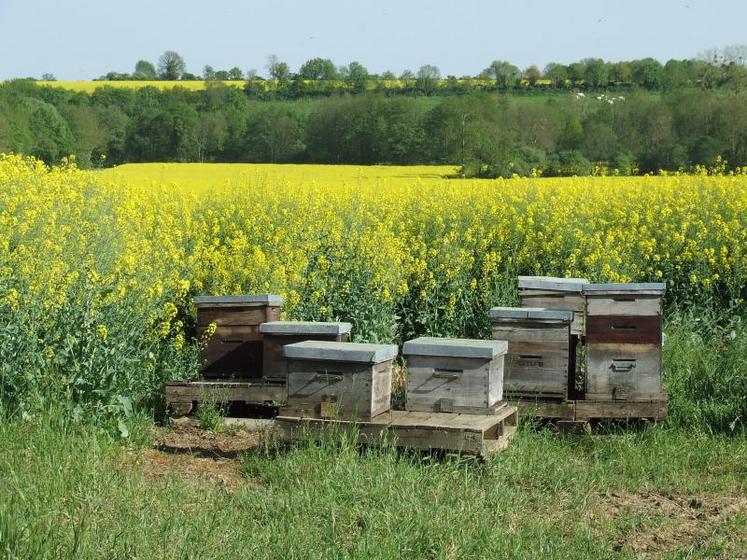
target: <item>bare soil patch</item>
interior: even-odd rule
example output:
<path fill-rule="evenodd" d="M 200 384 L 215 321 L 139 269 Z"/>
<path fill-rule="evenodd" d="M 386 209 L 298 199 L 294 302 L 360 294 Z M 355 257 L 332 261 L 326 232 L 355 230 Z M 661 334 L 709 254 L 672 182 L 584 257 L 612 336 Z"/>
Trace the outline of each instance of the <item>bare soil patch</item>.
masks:
<path fill-rule="evenodd" d="M 652 492 L 611 492 L 598 495 L 597 503 L 587 515 L 588 521 L 616 520 L 623 525 L 632 524 L 633 528 L 612 544 L 615 550 L 627 549 L 646 557 L 657 557 L 663 554 L 696 546 L 711 538 L 722 526 L 735 516 L 747 514 L 747 495 L 681 495 Z M 737 558 L 747 558 L 747 551 L 743 551 Z"/>
<path fill-rule="evenodd" d="M 172 477 L 181 477 L 195 482 L 216 485 L 232 491 L 248 484 L 255 485 L 259 483 L 246 478 L 242 471 L 242 463 L 238 458 L 241 453 L 258 446 L 261 440 L 261 433 L 242 429 L 232 429 L 221 432 L 202 431 L 192 419 L 182 419 L 167 428 L 154 429 L 155 448 L 146 449 L 127 455 L 120 468 L 138 468 L 148 480 L 163 480 Z"/>
<path fill-rule="evenodd" d="M 234 458 L 243 452 L 257 447 L 261 442 L 262 433 L 238 428 L 217 432 L 206 431 L 198 427 L 194 421 L 189 419 L 181 419 L 168 428 L 156 434 L 156 445 L 158 449 L 175 453 L 187 453 L 216 458 Z"/>

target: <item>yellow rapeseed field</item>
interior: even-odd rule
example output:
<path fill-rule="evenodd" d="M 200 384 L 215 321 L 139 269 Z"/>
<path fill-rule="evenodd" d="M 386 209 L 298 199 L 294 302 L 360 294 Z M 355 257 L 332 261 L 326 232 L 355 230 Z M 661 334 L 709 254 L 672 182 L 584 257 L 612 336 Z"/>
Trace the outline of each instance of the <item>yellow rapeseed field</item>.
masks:
<path fill-rule="evenodd" d="M 205 90 L 207 82 L 200 80 L 110 80 L 51 81 L 39 80 L 35 83 L 41 86 L 57 87 L 80 92 L 92 93 L 98 88 L 109 86 L 114 88 L 135 89 L 146 87 L 155 87 L 159 89 L 170 89 L 176 87 L 181 87 L 194 91 Z M 373 91 L 381 87 L 391 90 L 403 90 L 417 86 L 417 80 L 411 79 L 376 80 L 372 79 L 365 82 L 365 89 Z M 304 87 L 315 89 L 325 89 L 341 91 L 352 90 L 354 86 L 350 83 L 343 80 L 301 80 Z M 476 88 L 488 88 L 494 85 L 494 80 L 488 79 L 473 78 L 471 79 L 459 79 L 455 82 L 462 86 Z M 282 85 L 276 80 L 258 80 L 252 82 L 254 88 L 267 92 L 275 91 Z M 229 87 L 244 88 L 247 82 L 243 80 L 221 80 L 220 83 Z M 436 87 L 444 89 L 451 86 L 451 81 L 444 79 L 436 80 Z M 548 87 L 552 85 L 552 81 L 547 79 L 538 79 L 534 84 Z M 529 80 L 521 80 L 520 86 L 526 88 L 530 86 Z"/>
<path fill-rule="evenodd" d="M 358 340 L 395 340 L 418 334 L 482 336 L 486 334 L 488 306 L 513 303 L 516 274 L 582 275 L 596 281 L 665 280 L 669 283 L 668 302 L 700 306 L 712 298 L 721 304 L 738 301 L 745 282 L 747 227 L 747 176 L 590 177 L 553 179 L 463 180 L 442 178 L 455 170 L 447 167 L 378 167 L 294 165 L 129 164 L 103 171 L 83 171 L 69 165 L 48 169 L 41 163 L 15 156 L 0 156 L 0 319 L 15 330 L 4 333 L 17 362 L 20 355 L 39 376 L 32 384 L 52 383 L 59 391 L 96 393 L 102 384 L 119 388 L 111 394 L 151 395 L 163 378 L 182 376 L 194 361 L 194 294 L 276 293 L 286 297 L 285 317 L 295 319 L 352 321 Z"/>

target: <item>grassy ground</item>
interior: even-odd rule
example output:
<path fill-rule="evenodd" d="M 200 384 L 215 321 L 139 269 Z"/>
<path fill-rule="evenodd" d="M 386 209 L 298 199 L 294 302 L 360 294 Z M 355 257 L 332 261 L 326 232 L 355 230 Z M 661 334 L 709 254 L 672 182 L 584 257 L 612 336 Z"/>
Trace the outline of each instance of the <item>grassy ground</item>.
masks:
<path fill-rule="evenodd" d="M 349 558 L 634 558 L 640 556 L 682 558 L 738 558 L 747 556 L 747 438 L 695 434 L 659 427 L 642 432 L 617 432 L 591 437 L 560 437 L 547 431 L 522 429 L 509 449 L 486 464 L 402 454 L 391 449 L 360 451 L 347 442 L 300 443 L 296 448 L 279 450 L 262 445 L 235 460 L 170 455 L 145 447 L 124 447 L 83 429 L 52 422 L 4 423 L 0 428 L 0 555 L 11 558 Z"/>

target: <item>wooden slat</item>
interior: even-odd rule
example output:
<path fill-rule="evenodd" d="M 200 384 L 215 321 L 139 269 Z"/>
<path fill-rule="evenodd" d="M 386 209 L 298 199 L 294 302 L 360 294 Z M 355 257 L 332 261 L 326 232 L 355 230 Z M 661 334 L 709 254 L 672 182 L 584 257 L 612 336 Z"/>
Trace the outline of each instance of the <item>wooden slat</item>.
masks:
<path fill-rule="evenodd" d="M 586 304 L 587 322 L 589 317 L 601 315 L 654 316 L 660 316 L 662 313 L 662 298 L 659 296 L 641 296 L 637 294 L 635 295 L 605 296 L 594 296 L 588 295 Z"/>
<path fill-rule="evenodd" d="M 580 400 L 575 403 L 575 415 L 577 420 L 583 420 L 603 418 L 623 419 L 628 418 L 632 419 L 639 418 L 652 418 L 658 420 L 664 420 L 667 416 L 667 398 L 666 394 L 659 394 L 660 400 L 647 402 L 623 402 Z"/>
<path fill-rule="evenodd" d="M 172 383 L 166 385 L 165 389 L 166 403 L 177 402 L 189 402 L 205 400 L 233 401 L 260 404 L 272 403 L 277 404 L 285 401 L 285 386 L 280 384 L 240 382 L 233 383 L 222 381 L 212 383 L 204 380 L 203 382 Z"/>
<path fill-rule="evenodd" d="M 587 335 L 586 340 L 587 344 L 610 343 L 649 344 L 662 344 L 662 320 L 660 315 L 642 316 L 614 315 L 603 315 L 601 316 L 590 316 L 587 320 Z"/>

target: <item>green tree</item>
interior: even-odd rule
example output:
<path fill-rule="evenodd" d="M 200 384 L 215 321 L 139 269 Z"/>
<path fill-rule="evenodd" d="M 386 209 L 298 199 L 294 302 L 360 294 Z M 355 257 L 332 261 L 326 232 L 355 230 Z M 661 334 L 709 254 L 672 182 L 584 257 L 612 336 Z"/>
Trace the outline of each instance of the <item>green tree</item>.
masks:
<path fill-rule="evenodd" d="M 647 89 L 653 90 L 660 89 L 662 77 L 663 67 L 658 60 L 651 58 L 644 59 L 631 62 L 632 72 L 632 78 L 634 82 Z"/>
<path fill-rule="evenodd" d="M 214 68 L 210 65 L 205 65 L 203 69 L 203 76 L 202 76 L 204 81 L 215 81 L 216 79 L 216 72 Z"/>
<path fill-rule="evenodd" d="M 203 162 L 209 159 L 223 149 L 224 144 L 228 134 L 228 130 L 226 120 L 224 114 L 219 111 L 210 111 L 199 114 L 196 125 L 193 130 L 194 137 L 193 140 L 197 151 L 196 156 L 198 162 Z"/>
<path fill-rule="evenodd" d="M 542 77 L 542 75 L 539 69 L 536 65 L 531 65 L 525 69 L 523 74 L 525 78 L 529 81 L 530 86 L 535 86 L 537 81 Z"/>
<path fill-rule="evenodd" d="M 566 82 L 569 78 L 567 66 L 556 63 L 549 63 L 544 70 L 544 76 L 552 81 L 554 87 L 559 88 L 565 87 Z"/>
<path fill-rule="evenodd" d="M 299 78 L 307 80 L 334 80 L 338 78 L 338 74 L 337 69 L 333 62 L 329 59 L 317 58 L 313 58 L 304 63 L 301 67 L 298 74 Z"/>
<path fill-rule="evenodd" d="M 177 80 L 181 78 L 186 68 L 184 60 L 179 54 L 174 51 L 166 51 L 160 56 L 158 63 L 158 75 L 161 80 Z"/>
<path fill-rule="evenodd" d="M 228 70 L 228 80 L 236 81 L 240 81 L 244 79 L 244 72 L 239 67 L 235 66 Z"/>
<path fill-rule="evenodd" d="M 157 74 L 155 66 L 151 62 L 141 59 L 136 63 L 133 78 L 137 80 L 157 80 Z"/>
<path fill-rule="evenodd" d="M 631 82 L 632 78 L 632 70 L 630 64 L 627 62 L 623 61 L 609 64 L 609 80 L 614 84 L 627 84 Z"/>
<path fill-rule="evenodd" d="M 588 58 L 582 61 L 585 68 L 584 79 L 589 86 L 593 88 L 606 88 L 609 84 L 609 78 L 608 65 L 601 59 Z"/>
<path fill-rule="evenodd" d="M 290 70 L 288 64 L 282 61 L 275 55 L 273 54 L 268 56 L 266 65 L 270 78 L 276 80 L 281 81 L 290 80 Z"/>
<path fill-rule="evenodd" d="M 427 96 L 432 94 L 437 88 L 440 77 L 440 70 L 435 65 L 424 65 L 417 71 L 416 87 L 420 92 Z"/>
<path fill-rule="evenodd" d="M 495 60 L 482 72 L 481 76 L 495 80 L 496 86 L 500 89 L 505 89 L 510 87 L 514 87 L 521 76 L 521 72 L 518 67 L 506 61 Z"/>
<path fill-rule="evenodd" d="M 358 93 L 365 91 L 366 81 L 368 80 L 369 76 L 368 70 L 361 63 L 354 61 L 349 64 L 340 68 L 340 73 L 342 77 L 347 83 L 351 85 L 353 92 Z"/>

